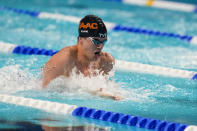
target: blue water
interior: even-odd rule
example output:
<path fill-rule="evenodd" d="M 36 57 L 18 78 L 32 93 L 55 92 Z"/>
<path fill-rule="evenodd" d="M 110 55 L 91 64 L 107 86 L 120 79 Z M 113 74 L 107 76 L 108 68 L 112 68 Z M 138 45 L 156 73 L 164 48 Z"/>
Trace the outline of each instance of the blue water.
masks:
<path fill-rule="evenodd" d="M 197 125 L 197 82 L 189 79 L 174 78 L 168 77 L 131 72 L 124 72 L 116 71 L 114 77 L 114 81 L 107 85 L 98 79 L 83 81 L 78 81 L 83 87 L 88 83 L 92 87 L 104 87 L 108 86 L 111 87 L 115 86 L 119 92 L 123 94 L 125 100 L 119 101 L 115 101 L 90 95 L 84 91 L 80 92 L 67 92 L 58 87 L 41 90 L 40 85 L 41 78 L 40 69 L 51 57 L 45 56 L 31 56 L 7 54 L 0 53 L 0 93 L 58 102 L 83 106 L 135 115 L 186 124 L 192 124 Z M 81 0 L 70 0 L 66 1 L 62 0 L 57 1 L 49 0 L 18 0 L 6 1 L 0 0 L 0 6 L 4 6 L 30 10 L 75 16 L 80 18 L 88 14 L 94 14 L 99 16 L 105 21 L 130 26 L 176 33 L 193 36 L 197 35 L 197 14 L 191 13 L 144 7 L 123 5 L 118 3 L 104 2 L 100 0 L 95 1 L 87 0 L 85 2 Z M 193 71 L 197 71 L 197 47 L 186 42 L 175 38 L 158 37 L 121 32 L 109 31 L 108 36 L 109 40 L 103 50 L 110 53 L 117 59 L 142 63 L 147 64 L 164 66 Z M 59 50 L 66 46 L 75 44 L 77 40 L 77 24 L 58 20 L 42 19 L 34 18 L 29 16 L 6 11 L 0 9 L 0 41 L 16 44 L 56 50 Z M 52 114 L 34 109 L 12 105 L 0 103 L 0 119 L 10 121 L 23 121 L 30 122 L 46 126 L 87 126 L 93 124 L 97 127 L 106 127 L 110 130 L 135 130 L 146 131 L 143 129 L 139 129 L 134 127 L 120 126 L 112 124 L 68 116 L 63 116 L 56 114 Z M 8 127 L 15 128 L 19 124 L 1 123 L 0 128 Z M 74 87 L 78 83 L 73 81 L 73 84 L 69 84 L 70 88 Z M 58 81 L 54 85 L 58 86 Z M 50 119 L 55 121 L 46 121 Z"/>

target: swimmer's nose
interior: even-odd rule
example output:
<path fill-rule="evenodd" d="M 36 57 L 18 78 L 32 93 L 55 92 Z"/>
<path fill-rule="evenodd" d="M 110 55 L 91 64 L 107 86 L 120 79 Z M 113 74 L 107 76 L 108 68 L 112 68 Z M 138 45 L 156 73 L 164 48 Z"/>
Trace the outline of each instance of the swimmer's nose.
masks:
<path fill-rule="evenodd" d="M 101 43 L 97 45 L 97 48 L 102 49 L 104 45 Z"/>

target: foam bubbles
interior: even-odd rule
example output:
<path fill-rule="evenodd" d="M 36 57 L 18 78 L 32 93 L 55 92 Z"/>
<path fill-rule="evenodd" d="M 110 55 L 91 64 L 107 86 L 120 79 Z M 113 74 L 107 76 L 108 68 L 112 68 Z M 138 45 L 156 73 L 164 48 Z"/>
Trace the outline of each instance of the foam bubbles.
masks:
<path fill-rule="evenodd" d="M 101 74 L 100 74 L 96 76 L 86 77 L 85 78 L 83 74 L 76 74 L 76 69 L 73 69 L 72 73 L 71 73 L 70 77 L 67 77 L 61 76 L 52 81 L 51 82 L 47 87 L 47 90 L 50 91 L 62 92 L 63 93 L 68 92 L 71 94 L 77 94 L 84 95 L 88 93 L 98 91 L 102 88 L 103 91 L 106 92 L 113 94 L 119 94 L 121 93 L 123 89 L 120 88 L 120 84 L 119 83 L 115 83 L 113 80 L 109 80 L 110 75 L 104 76 Z M 112 74 L 114 73 L 112 72 L 111 72 Z"/>
<path fill-rule="evenodd" d="M 46 90 L 49 92 L 64 94 L 64 95 L 61 96 L 69 96 L 70 99 L 75 98 L 84 99 L 88 99 L 94 97 L 94 99 L 99 99 L 103 97 L 99 97 L 95 98 L 95 96 L 100 96 L 96 93 L 92 93 L 95 92 L 100 92 L 98 91 L 102 89 L 102 93 L 103 92 L 110 95 L 115 96 L 122 98 L 122 101 L 135 101 L 140 102 L 147 101 L 147 99 L 151 94 L 152 93 L 148 92 L 141 94 L 142 91 L 137 89 L 133 89 L 131 88 L 127 89 L 123 88 L 121 83 L 118 83 L 113 80 L 112 77 L 114 73 L 114 71 L 111 71 L 109 75 L 105 76 L 104 76 L 101 74 L 100 74 L 96 76 L 86 77 L 85 78 L 83 74 L 76 74 L 74 70 L 73 70 L 72 74 L 68 77 L 61 76 L 52 81 L 51 82 L 47 87 Z"/>
<path fill-rule="evenodd" d="M 41 85 L 42 85 L 42 81 L 37 78 L 38 76 L 32 75 L 28 69 L 22 70 L 19 65 L 12 65 L 8 66 L 5 66 L 1 68 L 0 69 L 0 86 L 1 88 L 0 93 L 11 94 L 19 92 L 24 95 L 27 93 L 25 93 L 27 90 L 28 96 L 40 97 L 40 95 L 46 97 L 50 98 L 54 96 L 58 96 L 64 99 L 65 98 L 71 99 L 75 98 L 82 99 L 91 99 L 89 98 L 98 99 L 103 99 L 103 97 L 99 97 L 98 93 L 101 89 L 103 93 L 113 96 L 117 96 L 124 99 L 121 100 L 124 101 L 133 101 L 142 102 L 147 99 L 150 95 L 152 95 L 149 91 L 142 94 L 141 95 L 142 89 L 131 89 L 133 88 L 126 89 L 123 87 L 124 85 L 113 80 L 114 70 L 112 70 L 109 74 L 109 75 L 104 76 L 100 74 L 96 76 L 86 77 L 85 78 L 83 74 L 76 74 L 76 69 L 73 69 L 72 73 L 71 73 L 70 77 L 61 76 L 51 81 L 51 82 L 47 87 L 42 90 Z M 35 95 L 33 92 L 28 92 L 33 90 L 37 92 Z"/>
<path fill-rule="evenodd" d="M 33 89 L 38 89 L 40 88 L 40 84 L 41 82 L 35 78 L 32 74 L 28 73 L 29 71 L 27 69 L 25 70 L 20 69 L 20 66 L 18 65 L 12 65 L 8 66 L 5 66 L 1 68 L 0 69 L 0 86 L 1 88 L 0 93 L 4 93 L 9 94 L 14 93 L 19 91 L 23 91 Z"/>

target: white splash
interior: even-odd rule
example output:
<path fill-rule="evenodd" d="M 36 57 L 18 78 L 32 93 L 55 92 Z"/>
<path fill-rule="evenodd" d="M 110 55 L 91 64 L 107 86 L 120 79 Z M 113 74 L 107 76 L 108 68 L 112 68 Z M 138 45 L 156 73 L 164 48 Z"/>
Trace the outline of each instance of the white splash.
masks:
<path fill-rule="evenodd" d="M 33 89 L 39 89 L 40 87 L 41 82 L 31 74 L 27 72 L 30 72 L 26 69 L 24 70 L 20 69 L 20 66 L 18 65 L 12 65 L 10 66 L 5 66 L 1 68 L 0 69 L 0 93 L 2 93 L 11 94 L 19 91 L 23 91 Z"/>
<path fill-rule="evenodd" d="M 39 76 L 33 76 L 28 69 L 22 70 L 19 65 L 12 65 L 10 66 L 5 66 L 1 68 L 0 69 L 0 93 L 3 94 L 10 94 L 31 90 L 40 91 L 41 94 L 45 96 L 52 96 L 57 95 L 67 97 L 72 99 L 72 98 L 77 96 L 80 99 L 91 99 L 89 98 L 99 99 L 103 97 L 97 97 L 97 95 L 93 95 L 93 94 L 89 92 L 99 91 L 102 87 L 102 91 L 107 93 L 110 94 L 123 98 L 122 101 L 132 101 L 143 102 L 143 101 L 148 99 L 150 95 L 153 95 L 149 92 L 145 92 L 142 95 L 141 90 L 142 89 L 133 89 L 131 88 L 127 89 L 123 88 L 121 83 L 118 83 L 113 80 L 114 70 L 111 71 L 108 76 L 103 76 L 102 74 L 95 76 L 90 77 L 86 77 L 85 78 L 83 74 L 76 74 L 74 69 L 70 76 L 71 77 L 67 77 L 61 76 L 51 81 L 51 83 L 44 89 L 41 88 L 42 81 L 37 78 Z"/>
<path fill-rule="evenodd" d="M 76 74 L 74 70 L 73 70 L 71 75 L 69 76 L 71 77 L 65 77 L 63 76 L 59 77 L 52 81 L 51 82 L 47 87 L 46 90 L 50 92 L 52 91 L 53 92 L 63 93 L 64 94 L 72 96 L 70 97 L 77 96 L 77 98 L 88 99 L 94 97 L 90 92 L 99 91 L 102 87 L 102 91 L 106 93 L 114 95 L 122 98 L 122 101 L 136 101 L 141 102 L 145 100 L 147 101 L 147 98 L 152 94 L 147 93 L 141 94 L 142 93 L 138 91 L 140 90 L 132 89 L 126 89 L 121 87 L 121 83 L 118 83 L 113 80 L 112 77 L 114 73 L 114 70 L 112 70 L 108 76 L 104 76 L 101 74 L 100 74 L 96 76 L 88 77 L 84 77 L 84 75 L 82 74 Z M 70 92 L 69 93 L 69 94 L 66 93 Z"/>
<path fill-rule="evenodd" d="M 82 94 L 93 91 L 98 91 L 102 88 L 103 91 L 111 92 L 111 93 L 115 94 L 123 92 L 121 88 L 119 83 L 115 83 L 113 80 L 109 80 L 109 78 L 114 72 L 115 71 L 110 72 L 110 75 L 104 76 L 101 74 L 100 74 L 96 76 L 86 77 L 85 78 L 83 74 L 76 74 L 76 69 L 72 69 L 74 70 L 72 71 L 70 77 L 67 77 L 61 76 L 53 80 L 47 87 L 48 90 L 54 90 L 58 92 L 67 92 L 77 94 Z"/>

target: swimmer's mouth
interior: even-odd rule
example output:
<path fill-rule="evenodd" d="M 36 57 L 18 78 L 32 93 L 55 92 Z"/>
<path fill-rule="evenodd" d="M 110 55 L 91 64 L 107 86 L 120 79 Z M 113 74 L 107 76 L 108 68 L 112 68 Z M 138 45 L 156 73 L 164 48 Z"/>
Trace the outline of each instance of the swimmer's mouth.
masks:
<path fill-rule="evenodd" d="M 98 51 L 96 52 L 95 53 L 96 56 L 100 56 L 100 51 Z"/>

